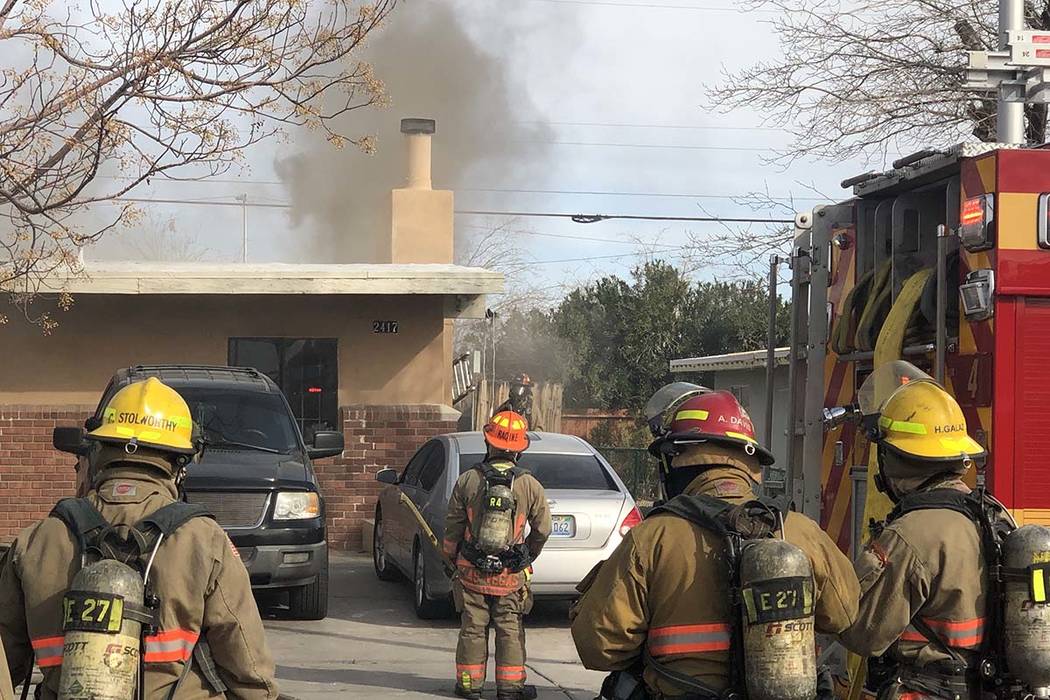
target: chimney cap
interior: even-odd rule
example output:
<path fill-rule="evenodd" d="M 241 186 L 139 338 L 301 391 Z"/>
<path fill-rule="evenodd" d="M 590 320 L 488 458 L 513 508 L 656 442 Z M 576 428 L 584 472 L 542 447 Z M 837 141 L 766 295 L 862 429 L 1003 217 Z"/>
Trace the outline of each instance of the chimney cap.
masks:
<path fill-rule="evenodd" d="M 434 134 L 436 130 L 436 123 L 434 119 L 420 118 L 405 118 L 401 120 L 400 130 L 403 134 Z"/>

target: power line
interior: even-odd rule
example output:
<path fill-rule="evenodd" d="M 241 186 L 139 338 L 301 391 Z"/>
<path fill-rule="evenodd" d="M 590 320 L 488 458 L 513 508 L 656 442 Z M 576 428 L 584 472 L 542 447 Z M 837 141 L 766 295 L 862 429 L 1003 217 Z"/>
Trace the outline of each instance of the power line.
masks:
<path fill-rule="evenodd" d="M 474 187 L 458 187 L 454 190 L 461 192 L 510 193 L 535 194 L 575 195 L 616 196 L 706 199 L 738 200 L 748 195 L 671 193 L 574 190 Z M 163 178 L 158 182 L 184 184 L 206 184 L 210 183 L 260 185 L 285 185 L 282 181 L 209 178 L 199 181 L 195 180 L 173 179 Z M 826 198 L 777 196 L 767 198 L 776 201 L 813 201 L 824 202 Z M 128 179 L 112 176 L 100 176 L 108 179 L 123 180 Z"/>
<path fill-rule="evenodd" d="M 773 127 L 751 126 L 705 125 L 657 124 L 622 123 L 559 121 L 552 121 L 537 120 L 533 121 L 521 121 L 515 123 L 529 125 L 567 126 L 580 127 L 619 128 L 634 128 L 680 130 L 750 131 L 763 131 L 784 132 L 783 128 Z"/>
<path fill-rule="evenodd" d="M 553 260 L 547 260 L 533 261 L 529 263 L 530 265 L 549 264 L 556 264 L 572 262 L 579 262 L 595 260 L 604 260 L 636 256 L 642 253 L 637 251 L 630 253 L 618 254 L 602 256 L 593 256 Z M 689 249 L 693 246 L 679 246 L 674 248 L 655 252 L 660 253 L 666 253 Z"/>
<path fill-rule="evenodd" d="M 456 188 L 462 192 L 518 193 L 530 194 L 581 195 L 616 196 L 674 198 L 738 200 L 746 198 L 748 195 L 668 193 L 571 190 L 528 189 L 508 188 Z M 813 201 L 824 202 L 827 198 L 809 197 L 791 197 L 780 196 L 766 198 L 775 201 Z"/>
<path fill-rule="evenodd" d="M 698 222 L 779 224 L 786 223 L 794 223 L 794 219 L 750 218 L 740 217 L 699 217 L 611 214 L 581 214 L 542 212 L 516 212 L 477 210 L 455 210 L 454 213 L 460 215 L 473 215 L 517 217 L 566 218 L 582 224 L 611 220 L 685 221 Z M 182 204 L 237 207 L 248 206 L 260 208 L 291 209 L 293 205 L 285 203 L 269 203 L 245 201 L 216 201 L 209 199 L 180 199 L 114 197 L 111 202 Z"/>
<path fill-rule="evenodd" d="M 654 9 L 668 9 L 698 11 L 703 12 L 749 13 L 776 14 L 774 11 L 757 9 L 744 11 L 736 7 L 687 5 L 660 3 L 623 2 L 612 2 L 601 0 L 529 0 L 533 2 L 543 2 L 556 5 L 560 4 L 569 5 L 619 7 Z"/>
<path fill-rule="evenodd" d="M 575 240 L 628 245 L 668 247 L 673 248 L 674 244 L 654 243 L 646 243 L 638 241 L 619 240 L 606 238 L 582 236 L 567 234 L 559 234 L 543 232 L 538 232 L 526 229 L 501 229 L 497 227 L 483 226 L 475 224 L 459 224 L 460 227 L 470 228 L 488 231 L 500 230 L 505 232 L 569 240 Z"/>
<path fill-rule="evenodd" d="M 260 180 L 240 178 L 215 178 L 207 176 L 203 176 L 199 179 L 187 179 L 156 176 L 148 178 L 143 184 L 151 185 L 159 183 L 196 184 L 210 184 L 214 183 L 227 184 L 270 185 L 285 185 L 285 182 L 273 180 Z M 140 178 L 134 178 L 106 175 L 98 175 L 99 178 L 122 181 L 130 181 L 137 180 Z"/>
<path fill-rule="evenodd" d="M 563 141 L 545 140 L 528 140 L 524 141 L 510 141 L 510 143 L 538 145 L 549 145 L 595 147 L 604 147 L 653 149 L 692 150 L 717 151 L 753 152 L 778 153 L 774 148 L 764 147 L 736 146 L 716 146 L 685 144 L 651 144 L 629 143 L 598 142 Z"/>
<path fill-rule="evenodd" d="M 590 215 L 566 213 L 534 212 L 516 212 L 473 210 L 457 210 L 453 213 L 464 215 L 474 215 L 520 217 L 567 218 L 577 223 L 596 223 L 601 221 L 617 219 L 622 220 L 682 221 L 729 223 L 756 223 L 769 224 L 794 223 L 794 219 L 786 219 L 727 217 L 698 217 L 615 214 L 611 215 L 597 214 Z"/>
<path fill-rule="evenodd" d="M 245 201 L 232 201 L 228 202 L 203 199 L 200 200 L 190 199 L 135 198 L 120 197 L 110 200 L 117 202 L 150 203 L 187 204 L 239 207 L 246 206 L 264 208 L 291 209 L 292 205 L 288 204 L 268 203 Z"/>

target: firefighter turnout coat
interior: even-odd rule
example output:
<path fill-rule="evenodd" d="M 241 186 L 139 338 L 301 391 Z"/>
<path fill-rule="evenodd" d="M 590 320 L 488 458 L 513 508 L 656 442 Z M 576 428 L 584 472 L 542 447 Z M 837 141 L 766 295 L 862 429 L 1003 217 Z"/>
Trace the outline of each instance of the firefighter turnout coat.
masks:
<path fill-rule="evenodd" d="M 480 571 L 464 557 L 461 551 L 463 543 L 473 540 L 476 519 L 481 517 L 486 484 L 480 465 L 463 473 L 455 484 L 448 508 L 445 525 L 443 546 L 446 554 L 455 561 L 459 572 L 459 581 L 466 589 L 487 595 L 504 596 L 520 590 L 526 583 L 526 571 L 515 573 L 505 569 L 501 572 L 489 574 Z M 525 543 L 533 560 L 538 557 L 551 532 L 551 514 L 543 487 L 531 474 L 525 472 L 514 479 L 511 489 L 515 502 L 515 507 L 511 545 Z M 526 523 L 531 530 L 525 537 Z"/>
<path fill-rule="evenodd" d="M 0 647 L 0 700 L 13 700 L 14 694 L 10 676 L 5 655 Z"/>
<path fill-rule="evenodd" d="M 192 652 L 199 641 L 206 641 L 228 697 L 257 699 L 278 697 L 273 663 L 245 567 L 223 529 L 211 518 L 198 517 L 185 523 L 161 543 L 151 575 L 153 589 L 160 599 L 158 631 L 144 640 L 145 698 L 166 697 L 192 658 L 193 664 L 176 694 L 177 700 L 216 697 Z M 80 566 L 75 541 L 65 524 L 53 516 L 24 529 L 16 539 L 0 573 L 0 636 L 15 683 L 25 677 L 35 659 L 44 675 L 40 698 L 56 698 L 63 655 L 62 600 Z M 130 525 L 177 499 L 174 482 L 140 468 L 117 466 L 104 471 L 87 497 L 111 525 Z"/>
<path fill-rule="evenodd" d="M 861 590 L 859 613 L 854 624 L 840 636 L 846 648 L 862 656 L 880 655 L 892 647 L 892 656 L 907 666 L 922 668 L 951 657 L 910 624 L 917 615 L 950 647 L 969 662 L 986 634 L 984 615 L 987 567 L 983 556 L 978 528 L 967 516 L 952 510 L 937 508 L 909 512 L 894 520 L 865 549 L 857 564 Z M 970 491 L 961 481 L 955 480 L 937 486 Z"/>
<path fill-rule="evenodd" d="M 609 559 L 580 585 L 585 593 L 575 609 L 572 633 L 581 659 L 587 668 L 607 671 L 626 670 L 640 662 L 645 644 L 652 656 L 673 671 L 692 677 L 720 692 L 729 684 L 730 644 L 730 605 L 722 538 L 682 518 L 660 513 L 634 527 Z M 855 622 L 859 586 L 851 563 L 815 522 L 797 513 L 785 514 L 785 539 L 803 550 L 812 563 L 816 596 L 815 625 L 819 632 L 838 633 Z M 702 472 L 687 488 L 685 493 L 713 496 L 735 504 L 755 499 L 749 479 L 738 469 L 715 467 Z M 648 667 L 643 676 L 653 694 L 672 696 L 686 692 L 659 677 Z"/>

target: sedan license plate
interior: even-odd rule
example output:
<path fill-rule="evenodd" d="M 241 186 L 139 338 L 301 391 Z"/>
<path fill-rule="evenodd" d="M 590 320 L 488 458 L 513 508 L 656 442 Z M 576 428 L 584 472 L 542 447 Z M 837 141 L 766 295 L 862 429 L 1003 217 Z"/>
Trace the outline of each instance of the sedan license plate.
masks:
<path fill-rule="evenodd" d="M 552 528 L 551 537 L 571 538 L 575 536 L 576 532 L 576 525 L 574 516 L 570 515 L 552 515 Z"/>

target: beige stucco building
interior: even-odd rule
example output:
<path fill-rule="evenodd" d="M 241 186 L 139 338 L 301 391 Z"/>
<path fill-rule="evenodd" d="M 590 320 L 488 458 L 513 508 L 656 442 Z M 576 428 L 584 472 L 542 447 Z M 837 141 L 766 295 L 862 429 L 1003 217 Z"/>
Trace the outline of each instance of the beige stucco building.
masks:
<path fill-rule="evenodd" d="M 68 456 L 49 450 L 50 432 L 55 425 L 76 423 L 93 409 L 114 370 L 137 364 L 253 365 L 281 384 L 306 433 L 313 427 L 344 428 L 348 451 L 318 470 L 329 491 L 330 541 L 338 547 L 360 542 L 359 523 L 370 513 L 374 471 L 384 466 L 400 466 L 429 433 L 453 428 L 456 414 L 451 408 L 452 319 L 484 316 L 485 295 L 502 291 L 502 274 L 486 270 L 453 265 L 453 193 L 430 188 L 430 143 L 433 121 L 403 120 L 409 173 L 405 187 L 391 192 L 388 262 L 344 265 L 114 263 L 91 265 L 81 277 L 51 280 L 52 287 L 71 291 L 76 303 L 50 337 L 28 324 L 9 323 L 0 332 L 0 498 L 6 502 L 6 519 L 0 521 L 0 540 L 8 540 L 23 525 L 46 512 L 57 496 L 68 495 L 73 481 Z"/>

